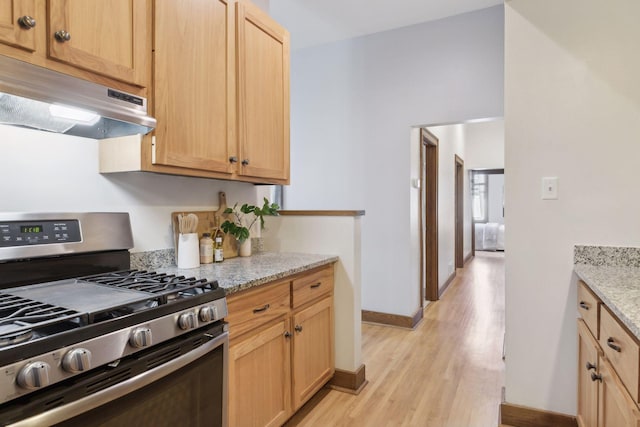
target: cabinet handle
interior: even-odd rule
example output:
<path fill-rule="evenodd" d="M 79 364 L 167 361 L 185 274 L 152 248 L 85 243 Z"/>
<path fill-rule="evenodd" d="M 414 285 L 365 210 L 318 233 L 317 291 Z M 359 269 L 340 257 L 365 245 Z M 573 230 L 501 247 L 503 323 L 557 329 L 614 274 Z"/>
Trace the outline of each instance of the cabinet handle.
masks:
<path fill-rule="evenodd" d="M 592 381 L 597 381 L 595 380 L 602 382 L 602 375 L 600 374 L 596 374 L 594 371 L 593 373 L 592 371 L 591 376 Z"/>
<path fill-rule="evenodd" d="M 288 339 L 289 338 L 291 337 L 291 333 L 289 331 L 285 331 L 283 335 L 284 337 Z"/>
<path fill-rule="evenodd" d="M 253 313 L 255 314 L 266 311 L 267 310 L 270 308 L 270 304 L 267 304 L 262 307 L 254 309 L 253 308 Z"/>
<path fill-rule="evenodd" d="M 29 29 L 36 27 L 36 23 L 35 19 L 30 16 L 26 15 L 21 17 L 17 21 L 21 27 L 28 30 Z"/>
<path fill-rule="evenodd" d="M 580 301 L 579 305 L 580 307 L 581 308 L 585 310 L 589 310 L 589 308 L 588 304 L 583 301 Z"/>
<path fill-rule="evenodd" d="M 233 163 L 237 163 L 238 162 L 238 158 L 235 156 L 231 156 L 233 157 L 229 157 L 229 162 L 233 164 Z"/>
<path fill-rule="evenodd" d="M 310 288 L 313 289 L 317 288 L 321 286 L 321 282 L 318 282 L 318 283 L 311 285 Z"/>
<path fill-rule="evenodd" d="M 243 159 L 241 163 L 244 167 L 245 166 L 249 165 L 249 159 L 245 159 L 244 160 Z"/>
<path fill-rule="evenodd" d="M 596 365 L 591 363 L 587 361 L 586 365 L 586 369 L 589 370 L 594 370 L 596 369 Z"/>
<path fill-rule="evenodd" d="M 617 352 L 621 352 L 621 347 L 615 344 L 614 343 L 614 339 L 611 337 L 610 336 L 607 340 L 607 345 L 611 348 Z"/>
<path fill-rule="evenodd" d="M 64 30 L 59 30 L 54 33 L 55 39 L 60 42 L 64 42 L 69 41 L 71 37 L 69 32 L 68 32 Z"/>
<path fill-rule="evenodd" d="M 299 333 L 302 332 L 303 328 L 301 325 L 295 325 L 295 331 Z"/>

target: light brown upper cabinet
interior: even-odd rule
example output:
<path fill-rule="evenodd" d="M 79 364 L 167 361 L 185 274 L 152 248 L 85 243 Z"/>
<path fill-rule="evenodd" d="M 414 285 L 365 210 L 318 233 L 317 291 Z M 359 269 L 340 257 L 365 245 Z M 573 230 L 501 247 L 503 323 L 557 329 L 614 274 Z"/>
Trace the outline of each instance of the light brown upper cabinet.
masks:
<path fill-rule="evenodd" d="M 0 0 L 0 54 L 127 92 L 147 97 L 151 79 L 152 25 L 151 0 Z"/>
<path fill-rule="evenodd" d="M 155 1 L 154 64 L 154 114 L 159 123 L 153 140 L 142 141 L 142 170 L 183 175 L 239 180 L 260 183 L 276 183 L 285 184 L 289 182 L 289 33 L 250 2 L 230 0 L 188 0 L 180 2 Z M 106 172 L 123 170 L 116 165 L 110 170 L 101 169 Z M 112 152 L 122 151 L 114 148 Z"/>
<path fill-rule="evenodd" d="M 285 180 L 289 179 L 289 33 L 253 4 L 241 2 L 237 4 L 237 22 L 238 106 L 238 130 L 240 153 L 240 175 Z"/>
<path fill-rule="evenodd" d="M 36 48 L 35 28 L 37 24 L 44 24 L 36 22 L 36 15 L 35 0 L 0 0 L 0 43 L 2 43 L 24 49 L 28 51 L 34 51 Z"/>
<path fill-rule="evenodd" d="M 180 2 L 170 1 L 157 1 L 155 5 L 154 99 L 155 103 L 155 116 L 158 122 L 155 134 L 155 164 L 231 174 L 235 166 L 229 158 L 235 156 L 235 121 L 234 10 L 234 3 L 224 0 L 189 0 Z"/>
<path fill-rule="evenodd" d="M 50 57 L 65 63 L 119 80 L 141 86 L 146 86 L 146 74 L 148 57 L 146 38 L 152 33 L 149 18 L 149 0 L 48 0 L 48 27 L 49 31 L 48 50 Z"/>

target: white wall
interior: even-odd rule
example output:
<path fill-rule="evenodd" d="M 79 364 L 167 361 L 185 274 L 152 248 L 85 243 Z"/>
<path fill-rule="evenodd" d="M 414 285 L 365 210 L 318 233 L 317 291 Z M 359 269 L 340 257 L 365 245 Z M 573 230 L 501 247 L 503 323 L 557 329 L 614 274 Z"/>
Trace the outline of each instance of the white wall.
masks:
<path fill-rule="evenodd" d="M 488 222 L 504 224 L 503 206 L 504 184 L 504 174 L 493 174 L 488 176 Z"/>
<path fill-rule="evenodd" d="M 512 0 L 506 2 L 505 45 L 506 229 L 506 349 L 506 398 L 507 402 L 572 414 L 576 414 L 576 278 L 572 272 L 573 244 L 594 244 L 624 246 L 640 246 L 640 203 L 637 187 L 639 180 L 640 136 L 640 57 L 638 53 L 640 4 L 637 0 L 617 0 L 613 2 L 594 0 Z M 559 179 L 559 200 L 541 200 L 541 177 L 556 175 Z"/>
<path fill-rule="evenodd" d="M 291 76 L 291 185 L 285 192 L 285 208 L 290 209 L 334 208 L 339 209 L 366 209 L 367 219 L 363 226 L 363 309 L 411 316 L 419 306 L 419 283 L 413 270 L 414 252 L 411 201 L 411 157 L 410 128 L 415 125 L 458 122 L 479 118 L 503 116 L 503 9 L 499 6 L 437 21 L 293 52 Z"/>
<path fill-rule="evenodd" d="M 477 123 L 471 123 L 465 124 L 465 134 L 468 142 L 465 148 L 466 155 L 465 166 L 470 169 L 503 169 L 505 160 L 504 155 L 504 119 L 499 118 Z"/>
<path fill-rule="evenodd" d="M 173 247 L 170 212 L 182 210 L 203 210 L 218 209 L 218 191 L 226 191 L 229 205 L 239 201 L 255 201 L 255 187 L 251 184 L 143 173 L 127 173 L 104 175 L 98 174 L 98 143 L 94 140 L 0 125 L 0 149 L 1 155 L 0 184 L 0 212 L 24 211 L 125 211 L 130 213 L 134 236 L 135 252 L 169 248 Z"/>

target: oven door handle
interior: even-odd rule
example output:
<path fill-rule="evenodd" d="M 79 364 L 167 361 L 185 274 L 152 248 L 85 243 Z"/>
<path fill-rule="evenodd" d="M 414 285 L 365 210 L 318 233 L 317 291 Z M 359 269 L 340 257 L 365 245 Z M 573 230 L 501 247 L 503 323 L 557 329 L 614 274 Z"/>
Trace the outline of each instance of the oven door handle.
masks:
<path fill-rule="evenodd" d="M 227 416 L 228 358 L 228 332 L 224 332 L 197 348 L 185 354 L 166 363 L 127 380 L 83 398 L 9 425 L 6 427 L 33 427 L 47 425 L 51 425 L 65 421 L 117 399 L 159 380 L 204 356 L 219 347 L 223 345 L 223 427 L 227 427 L 228 423 Z"/>

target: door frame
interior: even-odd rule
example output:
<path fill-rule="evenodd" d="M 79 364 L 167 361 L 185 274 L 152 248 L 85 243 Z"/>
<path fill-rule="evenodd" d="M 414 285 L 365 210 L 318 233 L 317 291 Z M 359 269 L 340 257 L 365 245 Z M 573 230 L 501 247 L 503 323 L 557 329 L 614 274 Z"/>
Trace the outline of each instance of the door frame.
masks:
<path fill-rule="evenodd" d="M 454 233 L 455 249 L 454 256 L 455 268 L 464 268 L 464 160 L 456 154 L 454 154 L 454 171 L 455 191 L 454 200 L 454 219 L 455 229 Z"/>
<path fill-rule="evenodd" d="M 423 184 L 420 193 L 419 204 L 420 232 L 420 303 L 423 308 L 425 300 L 434 301 L 439 300 L 438 267 L 438 165 L 439 139 L 427 129 L 420 128 L 420 171 Z"/>

